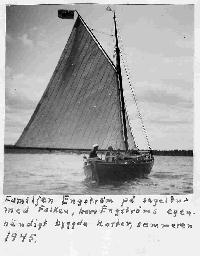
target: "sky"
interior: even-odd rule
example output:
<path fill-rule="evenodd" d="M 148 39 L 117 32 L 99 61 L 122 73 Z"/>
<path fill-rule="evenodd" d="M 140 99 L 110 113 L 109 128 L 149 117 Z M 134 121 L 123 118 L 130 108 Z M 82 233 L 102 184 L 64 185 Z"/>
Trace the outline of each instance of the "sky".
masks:
<path fill-rule="evenodd" d="M 119 32 L 124 45 L 120 44 L 126 65 L 130 71 L 130 75 L 152 149 L 193 149 L 193 66 L 194 34 L 193 5 L 116 5 L 111 7 L 116 10 Z M 6 37 L 6 72 L 5 95 L 6 99 L 5 134 L 5 144 L 14 144 L 19 137 L 30 118 L 49 81 L 74 24 L 74 20 L 62 20 L 57 17 L 57 10 L 62 8 L 69 9 L 77 9 L 109 55 L 113 60 L 114 50 L 113 23 L 112 12 L 108 12 L 105 5 L 84 4 L 86 5 L 62 6 L 7 6 Z M 129 115 L 136 141 L 140 147 L 144 147 L 144 137 L 141 133 L 141 126 L 138 120 L 135 105 L 130 93 L 126 79 L 124 79 L 124 86 Z"/>

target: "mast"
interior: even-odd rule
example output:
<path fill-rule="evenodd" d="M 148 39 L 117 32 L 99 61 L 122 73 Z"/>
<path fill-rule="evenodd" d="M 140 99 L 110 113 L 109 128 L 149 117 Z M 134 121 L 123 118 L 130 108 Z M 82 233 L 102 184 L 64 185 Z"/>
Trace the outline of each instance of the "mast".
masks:
<path fill-rule="evenodd" d="M 126 122 L 125 105 L 123 92 L 122 79 L 121 69 L 120 62 L 120 51 L 118 41 L 118 36 L 117 31 L 116 20 L 115 11 L 113 11 L 114 15 L 113 17 L 114 21 L 115 31 L 116 44 L 115 48 L 116 52 L 116 66 L 118 79 L 119 93 L 120 95 L 121 111 L 123 126 L 123 131 L 125 147 L 126 151 L 128 150 L 128 144 L 127 127 Z"/>

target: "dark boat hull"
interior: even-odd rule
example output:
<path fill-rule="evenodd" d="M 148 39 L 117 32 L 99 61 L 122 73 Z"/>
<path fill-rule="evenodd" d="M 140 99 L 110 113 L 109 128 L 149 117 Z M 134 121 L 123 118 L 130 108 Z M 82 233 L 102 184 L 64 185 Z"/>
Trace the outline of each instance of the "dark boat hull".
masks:
<path fill-rule="evenodd" d="M 154 163 L 154 159 L 153 158 L 148 160 L 136 162 L 131 161 L 129 162 L 113 163 L 109 163 L 102 160 L 98 160 L 92 161 L 87 162 L 84 167 L 84 171 L 87 179 L 97 181 L 95 182 L 102 183 L 115 182 L 124 181 L 137 178 L 143 178 L 147 177 L 149 173 L 150 173 Z"/>

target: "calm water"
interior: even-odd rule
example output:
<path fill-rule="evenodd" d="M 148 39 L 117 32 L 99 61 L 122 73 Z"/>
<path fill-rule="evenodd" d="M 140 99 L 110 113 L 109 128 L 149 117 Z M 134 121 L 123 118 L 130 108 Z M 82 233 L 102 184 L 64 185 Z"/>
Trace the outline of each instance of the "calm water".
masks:
<path fill-rule="evenodd" d="M 74 154 L 60 154 L 5 154 L 4 188 L 4 194 L 137 194 L 185 194 L 193 192 L 193 158 L 191 157 L 155 156 L 155 163 L 151 173 L 147 179 L 138 179 L 120 184 L 98 185 L 86 182 L 83 170 L 83 156 Z"/>

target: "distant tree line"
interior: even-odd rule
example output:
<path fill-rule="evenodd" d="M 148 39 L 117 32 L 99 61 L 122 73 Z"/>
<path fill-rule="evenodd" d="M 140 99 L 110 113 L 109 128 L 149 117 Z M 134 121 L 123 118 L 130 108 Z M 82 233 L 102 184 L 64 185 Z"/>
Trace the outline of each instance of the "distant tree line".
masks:
<path fill-rule="evenodd" d="M 5 145 L 4 148 L 4 152 L 7 153 L 45 153 L 64 152 L 70 152 L 79 154 L 84 153 L 86 153 L 91 150 L 89 149 L 62 149 L 38 148 L 34 148 L 28 147 L 30 148 L 24 147 L 19 147 L 12 145 Z M 171 156 L 193 156 L 193 150 L 180 150 L 177 149 L 173 150 L 152 150 L 152 151 L 154 155 Z M 107 150 L 99 150 L 99 152 L 104 152 Z M 144 151 L 146 151 L 145 149 Z"/>

